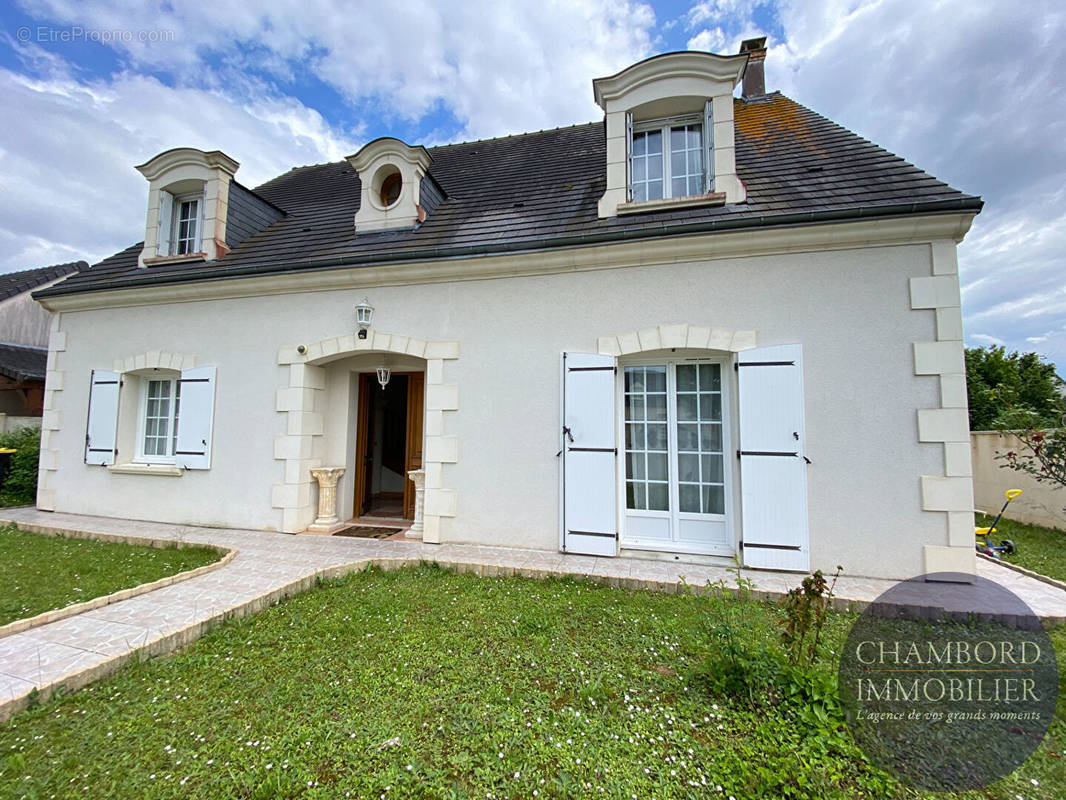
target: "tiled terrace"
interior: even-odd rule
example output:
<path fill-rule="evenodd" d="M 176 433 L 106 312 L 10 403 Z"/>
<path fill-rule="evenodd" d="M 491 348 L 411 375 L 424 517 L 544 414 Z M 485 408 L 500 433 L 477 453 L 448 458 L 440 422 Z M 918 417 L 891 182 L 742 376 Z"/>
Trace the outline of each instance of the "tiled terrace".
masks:
<path fill-rule="evenodd" d="M 43 700 L 60 687 L 74 690 L 117 669 L 134 654 L 163 655 L 189 643 L 226 618 L 252 614 L 283 598 L 307 589 L 320 577 L 336 577 L 374 563 L 389 568 L 427 561 L 482 575 L 581 576 L 619 586 L 674 592 L 680 585 L 699 586 L 720 581 L 733 586 L 736 575 L 723 567 L 629 558 L 598 558 L 533 550 L 320 536 L 298 536 L 250 530 L 204 528 L 44 512 L 29 507 L 0 511 L 0 522 L 13 521 L 25 530 L 135 541 L 160 540 L 217 545 L 238 551 L 231 562 L 216 570 L 134 597 L 0 638 L 0 721 L 23 708 L 35 688 Z M 1066 621 L 1066 591 L 991 563 L 979 561 L 979 573 L 1013 590 L 1040 616 Z M 895 583 L 887 580 L 841 577 L 835 589 L 839 605 L 864 606 Z M 770 596 L 781 595 L 799 582 L 797 574 L 742 570 L 756 592 Z M 946 585 L 942 593 L 946 606 L 960 597 L 957 588 Z"/>

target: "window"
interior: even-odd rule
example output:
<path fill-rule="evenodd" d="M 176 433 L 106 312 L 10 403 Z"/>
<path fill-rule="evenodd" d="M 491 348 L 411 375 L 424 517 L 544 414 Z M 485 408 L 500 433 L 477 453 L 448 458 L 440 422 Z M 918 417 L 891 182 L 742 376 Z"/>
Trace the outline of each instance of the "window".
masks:
<path fill-rule="evenodd" d="M 632 201 L 637 202 L 683 197 L 701 194 L 706 191 L 703 123 L 697 116 L 637 123 L 633 128 L 630 161 L 630 192 Z"/>
<path fill-rule="evenodd" d="M 85 464 L 106 466 L 115 471 L 144 472 L 144 466 L 172 465 L 178 470 L 158 471 L 154 474 L 179 474 L 186 469 L 210 469 L 213 429 L 216 370 L 215 366 L 198 366 L 180 370 L 150 367 L 123 373 L 94 369 L 91 377 L 85 451 Z M 172 353 L 163 353 L 156 356 L 168 360 L 188 358 Z"/>
<path fill-rule="evenodd" d="M 172 254 L 183 255 L 200 251 L 200 219 L 201 197 L 175 198 L 174 229 L 171 248 Z"/>
<path fill-rule="evenodd" d="M 157 255 L 162 257 L 192 255 L 203 251 L 202 237 L 203 231 L 204 196 L 202 191 L 191 194 L 176 195 L 164 190 L 160 190 L 160 199 Z"/>
<path fill-rule="evenodd" d="M 624 545 L 709 553 L 728 552 L 731 542 L 727 519 L 728 494 L 727 421 L 723 399 L 725 395 L 722 363 L 706 359 L 626 365 L 622 370 L 622 419 L 625 435 L 624 477 L 626 520 Z"/>
<path fill-rule="evenodd" d="M 146 459 L 158 458 L 173 459 L 177 446 L 177 428 L 179 419 L 181 382 L 175 379 L 167 380 L 149 380 L 144 382 L 143 429 L 140 445 L 141 455 Z"/>

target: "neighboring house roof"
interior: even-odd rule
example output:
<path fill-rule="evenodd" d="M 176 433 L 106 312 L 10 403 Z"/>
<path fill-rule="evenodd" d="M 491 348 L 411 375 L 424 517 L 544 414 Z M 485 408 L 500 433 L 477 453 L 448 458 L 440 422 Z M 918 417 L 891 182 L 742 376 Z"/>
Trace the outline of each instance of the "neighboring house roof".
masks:
<path fill-rule="evenodd" d="M 0 343 L 0 375 L 18 381 L 39 380 L 43 381 L 45 377 L 48 348 L 4 343 Z"/>
<path fill-rule="evenodd" d="M 784 96 L 774 93 L 750 99 L 734 99 L 737 173 L 747 188 L 747 202 L 721 206 L 670 210 L 600 219 L 596 207 L 604 192 L 606 152 L 604 122 L 431 148 L 430 174 L 448 196 L 418 228 L 355 234 L 353 222 L 360 195 L 360 181 L 347 161 L 296 168 L 256 188 L 256 192 L 288 215 L 250 238 L 222 258 L 209 262 L 162 265 L 137 270 L 141 242 L 36 295 L 42 297 L 109 289 L 278 272 L 536 250 L 669 235 L 943 212 L 979 212 L 983 201 L 948 186 L 909 163 Z"/>
<path fill-rule="evenodd" d="M 84 261 L 77 261 L 68 263 L 19 271 L 0 275 L 0 301 L 10 298 L 23 292 L 31 290 L 57 279 L 75 272 L 88 269 L 89 265 Z"/>

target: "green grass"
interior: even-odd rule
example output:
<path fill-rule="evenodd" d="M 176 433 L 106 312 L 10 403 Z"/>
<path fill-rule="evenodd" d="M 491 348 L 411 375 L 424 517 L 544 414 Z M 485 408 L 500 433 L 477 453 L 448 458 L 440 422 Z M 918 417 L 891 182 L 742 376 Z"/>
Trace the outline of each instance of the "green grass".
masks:
<path fill-rule="evenodd" d="M 217 561 L 221 555 L 213 547 L 157 548 L 70 538 L 52 538 L 18 530 L 13 526 L 3 526 L 0 532 L 0 625 L 132 587 Z"/>
<path fill-rule="evenodd" d="M 1004 556 L 1005 560 L 1049 577 L 1066 582 L 1066 531 L 1052 529 L 1005 519 L 1001 519 L 997 526 L 997 533 L 992 536 L 997 545 L 1001 539 L 1011 539 L 1018 549 L 1014 555 Z M 995 517 L 978 513 L 976 525 L 980 527 L 990 526 Z"/>
<path fill-rule="evenodd" d="M 755 711 L 725 696 L 708 696 L 693 676 L 710 643 L 707 623 L 725 618 L 751 643 L 777 639 L 777 612 L 765 602 L 623 591 L 570 580 L 482 579 L 428 567 L 392 572 L 372 570 L 321 586 L 246 620 L 230 622 L 172 657 L 134 665 L 81 691 L 25 712 L 0 727 L 0 797 L 212 798 L 505 798 L 902 797 L 917 797 L 866 763 L 848 739 L 829 741 L 778 707 Z M 1019 772 L 973 798 L 1048 800 L 1066 795 L 1066 720 L 1061 714 L 1040 749 Z M 853 618 L 833 614 L 823 636 L 830 651 L 839 650 Z M 1060 648 L 1066 648 L 1066 627 L 1052 631 Z"/>

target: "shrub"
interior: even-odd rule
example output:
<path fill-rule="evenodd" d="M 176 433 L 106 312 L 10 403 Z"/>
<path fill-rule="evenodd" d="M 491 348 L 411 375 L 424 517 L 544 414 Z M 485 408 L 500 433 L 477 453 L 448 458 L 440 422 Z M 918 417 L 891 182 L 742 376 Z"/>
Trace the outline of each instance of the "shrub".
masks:
<path fill-rule="evenodd" d="M 0 435 L 0 448 L 14 448 L 17 452 L 11 455 L 10 467 L 5 480 L 0 488 L 0 505 L 5 507 L 31 504 L 35 502 L 37 489 L 38 467 L 40 448 L 40 428 L 24 427 Z"/>

